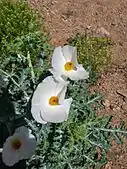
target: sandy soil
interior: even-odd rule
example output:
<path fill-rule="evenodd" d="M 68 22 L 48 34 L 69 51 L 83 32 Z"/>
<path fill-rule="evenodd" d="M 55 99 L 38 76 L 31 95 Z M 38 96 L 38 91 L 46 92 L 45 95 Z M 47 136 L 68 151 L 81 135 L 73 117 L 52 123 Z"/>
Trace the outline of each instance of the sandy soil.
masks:
<path fill-rule="evenodd" d="M 67 39 L 80 32 L 81 33 L 85 32 L 86 29 L 90 29 L 100 33 L 100 35 L 104 35 L 106 31 L 106 35 L 111 37 L 115 43 L 113 50 L 113 52 L 111 68 L 104 72 L 98 82 L 97 86 L 93 88 L 98 90 L 105 96 L 106 100 L 104 104 L 106 108 L 98 114 L 103 115 L 113 115 L 114 117 L 113 121 L 113 125 L 117 125 L 120 120 L 124 120 L 127 126 L 127 54 L 127 0 L 63 0 L 30 0 L 31 3 L 39 12 L 42 16 L 44 14 L 46 32 L 50 33 L 51 38 L 51 42 L 54 46 L 61 45 L 66 43 Z M 109 162 L 102 168 L 107 169 L 127 169 L 127 143 L 118 146 L 116 143 L 112 143 L 112 147 L 108 155 Z"/>

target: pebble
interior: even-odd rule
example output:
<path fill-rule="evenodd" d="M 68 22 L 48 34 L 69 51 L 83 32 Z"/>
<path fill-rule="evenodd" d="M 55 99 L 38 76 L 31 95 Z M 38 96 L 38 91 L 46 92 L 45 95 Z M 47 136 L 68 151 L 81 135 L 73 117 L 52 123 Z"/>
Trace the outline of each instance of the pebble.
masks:
<path fill-rule="evenodd" d="M 106 108 L 110 107 L 110 103 L 109 100 L 105 100 L 103 103 L 103 104 L 105 107 Z"/>
<path fill-rule="evenodd" d="M 97 29 L 97 33 L 104 35 L 102 36 L 110 37 L 110 33 L 103 27 Z"/>

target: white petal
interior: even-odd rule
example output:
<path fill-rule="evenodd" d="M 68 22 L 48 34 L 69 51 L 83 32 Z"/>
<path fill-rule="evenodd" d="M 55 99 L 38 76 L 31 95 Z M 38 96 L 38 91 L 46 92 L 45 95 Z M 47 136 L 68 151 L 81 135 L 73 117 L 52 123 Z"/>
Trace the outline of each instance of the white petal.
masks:
<path fill-rule="evenodd" d="M 23 135 L 28 136 L 29 132 L 28 128 L 24 126 L 22 126 L 16 129 L 14 134 L 18 134 L 16 133 L 20 134 L 21 133 Z"/>
<path fill-rule="evenodd" d="M 39 117 L 40 111 L 40 102 L 41 94 L 43 91 L 43 83 L 40 83 L 37 87 L 33 95 L 31 105 L 31 112 L 33 117 L 36 121 L 40 123 L 41 121 L 42 123 L 40 116 Z"/>
<path fill-rule="evenodd" d="M 75 50 L 75 47 L 73 47 L 69 45 L 65 45 L 62 49 L 63 54 L 66 61 L 66 62 L 71 61 Z"/>
<path fill-rule="evenodd" d="M 3 148 L 0 148 L 0 154 L 3 150 Z"/>
<path fill-rule="evenodd" d="M 50 76 L 46 77 L 43 81 L 43 82 L 50 83 L 55 83 L 53 76 Z"/>
<path fill-rule="evenodd" d="M 61 73 L 57 72 L 53 69 L 49 69 L 49 70 L 53 75 L 53 76 L 57 82 L 58 82 L 62 83 L 66 85 L 67 84 L 69 84 L 68 80 L 67 82 L 67 77 L 63 76 L 62 75 Z"/>
<path fill-rule="evenodd" d="M 74 99 L 70 98 L 63 101 L 65 102 L 63 103 L 65 110 L 68 116 L 70 108 L 73 100 Z"/>
<path fill-rule="evenodd" d="M 68 99 L 64 100 L 62 105 L 53 106 L 45 107 L 46 108 L 42 107 L 42 116 L 45 121 L 53 123 L 59 123 L 65 121 L 68 117 L 68 115 L 70 107 L 72 100 L 73 99 Z"/>
<path fill-rule="evenodd" d="M 62 50 L 60 45 L 59 47 L 55 48 L 54 53 L 53 51 L 52 62 L 52 66 L 55 70 L 59 72 L 63 72 L 64 70 L 64 66 L 66 61 L 65 60 L 63 54 L 61 50 Z"/>
<path fill-rule="evenodd" d="M 13 150 L 12 147 L 11 143 L 13 138 L 15 137 L 12 136 L 10 137 L 8 137 L 3 146 L 2 157 L 2 159 L 5 164 L 5 165 L 10 166 L 14 165 L 16 163 L 20 160 L 21 160 L 21 158 L 20 154 L 16 151 Z"/>
<path fill-rule="evenodd" d="M 55 86 L 56 88 L 56 83 L 53 78 L 52 76 L 49 76 L 45 78 L 37 87 L 33 95 L 32 100 L 32 106 L 35 105 L 39 106 L 38 107 L 38 111 L 39 109 L 41 95 L 44 95 L 44 93 L 47 93 L 47 96 L 49 94 L 49 90 L 50 90 L 50 94 L 53 94 L 54 92 Z"/>
<path fill-rule="evenodd" d="M 71 60 L 74 65 L 77 66 L 79 65 L 77 59 L 77 48 L 75 46 L 73 53 L 72 59 Z"/>
<path fill-rule="evenodd" d="M 59 98 L 60 93 L 61 93 L 65 86 L 65 84 L 56 82 L 50 83 L 50 87 L 48 82 L 44 82 L 43 88 L 45 89 L 42 94 L 40 99 L 40 103 L 41 107 L 44 106 L 42 107 L 47 106 L 49 106 L 49 99 L 53 96 L 58 96 Z"/>
<path fill-rule="evenodd" d="M 31 134 L 29 132 L 29 137 L 24 139 L 23 141 L 23 145 L 20 150 L 20 154 L 22 158 L 23 159 L 27 159 L 31 157 L 35 152 L 36 148 L 36 141 L 35 137 Z"/>
<path fill-rule="evenodd" d="M 67 85 L 65 86 L 64 87 L 59 94 L 59 100 L 60 104 L 64 101 L 66 92 L 67 90 Z"/>
<path fill-rule="evenodd" d="M 40 83 L 36 89 L 32 98 L 31 111 L 33 117 L 37 122 L 42 124 L 46 124 L 47 122 L 44 121 L 40 116 L 40 110 L 41 112 L 40 103 L 41 95 L 45 92 L 46 92 L 45 86 L 44 83 L 48 83 L 48 85 L 50 84 L 55 85 L 55 83 L 52 76 L 48 76 L 48 77 L 44 79 L 42 83 Z"/>
<path fill-rule="evenodd" d="M 43 104 L 48 104 L 48 101 L 51 96 L 54 96 L 58 94 L 62 89 L 64 85 L 59 85 L 59 83 L 56 83 L 53 77 L 52 76 L 48 76 L 48 77 L 44 79 L 42 83 L 39 84 L 35 91 L 32 99 L 31 110 L 32 115 L 35 120 L 39 123 L 45 124 L 48 122 L 46 122 L 41 118 L 40 113 L 41 109 L 40 106 L 41 102 L 43 106 Z"/>
<path fill-rule="evenodd" d="M 31 107 L 31 113 L 33 117 L 35 120 L 36 121 L 39 123 L 41 123 L 41 119 L 39 115 L 40 113 L 40 104 L 35 105 L 34 103 Z M 40 101 L 39 100 L 39 102 L 40 102 Z"/>
<path fill-rule="evenodd" d="M 62 122 L 67 118 L 67 114 L 64 110 L 62 105 L 57 105 L 59 106 L 54 106 L 46 107 L 48 108 L 43 111 L 43 108 L 42 111 L 42 116 L 45 121 L 53 123 L 58 123 Z"/>
<path fill-rule="evenodd" d="M 40 105 L 32 105 L 31 111 L 32 115 L 36 122 L 43 124 L 44 124 L 48 123 L 42 119 L 40 113 L 41 113 L 40 110 L 41 112 Z"/>
<path fill-rule="evenodd" d="M 32 99 L 32 105 L 34 105 L 35 103 L 35 105 L 40 103 L 40 95 L 43 91 L 43 82 L 41 82 L 37 87 L 34 92 Z"/>
<path fill-rule="evenodd" d="M 78 69 L 74 71 L 75 70 L 68 72 L 67 71 L 67 76 L 72 80 L 83 80 L 84 78 L 84 80 L 89 78 L 89 72 L 88 72 L 84 69 L 82 65 L 80 65 L 76 68 Z"/>
<path fill-rule="evenodd" d="M 39 117 L 40 107 L 39 108 L 40 104 L 45 103 L 43 104 L 48 104 L 49 99 L 50 97 L 55 95 L 56 83 L 51 81 L 52 82 L 45 82 L 47 81 L 40 83 L 37 88 L 33 96 L 32 101 L 32 107 L 31 112 L 33 116 L 33 117 L 37 118 L 35 116 Z"/>
<path fill-rule="evenodd" d="M 60 82 L 56 83 L 55 94 L 55 96 L 60 96 L 61 95 L 62 97 L 62 93 L 65 91 L 66 93 L 66 90 L 65 90 L 67 87 L 68 86 L 62 83 L 58 83 Z M 63 95 L 64 97 L 64 94 Z"/>

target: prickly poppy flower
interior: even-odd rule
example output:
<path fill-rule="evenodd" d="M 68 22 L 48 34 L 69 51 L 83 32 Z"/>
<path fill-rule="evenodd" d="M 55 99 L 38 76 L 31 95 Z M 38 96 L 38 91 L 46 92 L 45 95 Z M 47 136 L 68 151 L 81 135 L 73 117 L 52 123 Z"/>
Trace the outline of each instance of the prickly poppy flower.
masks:
<path fill-rule="evenodd" d="M 60 46 L 56 48 L 55 49 L 53 53 L 52 60 L 52 69 L 50 69 L 51 72 L 56 79 L 57 80 L 62 82 L 67 79 L 65 78 L 70 78 L 72 80 L 78 80 L 87 79 L 89 77 L 89 73 L 85 70 L 81 64 L 78 64 L 77 57 L 77 52 L 76 47 L 73 47 L 69 45 L 67 45 L 63 47 Z"/>
<path fill-rule="evenodd" d="M 35 138 L 25 126 L 23 126 L 16 129 L 14 134 L 6 139 L 6 140 L 3 146 L 2 155 L 2 159 L 6 166 L 11 166 L 20 161 L 21 160 L 30 158 L 34 153 L 36 148 L 36 140 Z"/>
<path fill-rule="evenodd" d="M 52 76 L 49 76 L 40 83 L 37 87 L 33 95 L 32 101 L 31 112 L 34 119 L 38 122 L 43 124 L 48 122 L 55 123 L 59 123 L 64 121 L 67 120 L 70 108 L 71 103 L 73 98 L 65 99 L 65 94 L 67 89 L 67 85 L 64 84 L 59 82 L 56 82 Z"/>

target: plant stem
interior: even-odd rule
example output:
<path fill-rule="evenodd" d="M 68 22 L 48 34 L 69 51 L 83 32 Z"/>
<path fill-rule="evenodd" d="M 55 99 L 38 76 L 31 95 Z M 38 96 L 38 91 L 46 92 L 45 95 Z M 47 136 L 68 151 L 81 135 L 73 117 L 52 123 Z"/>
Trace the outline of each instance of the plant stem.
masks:
<path fill-rule="evenodd" d="M 35 83 L 35 76 L 34 71 L 31 60 L 29 51 L 28 50 L 27 57 L 27 58 L 30 70 L 31 70 L 31 75 L 33 83 L 34 85 Z"/>
<path fill-rule="evenodd" d="M 5 75 L 9 77 L 10 77 L 10 75 L 1 69 L 0 70 L 4 75 Z"/>
<path fill-rule="evenodd" d="M 85 155 L 82 156 L 84 157 L 89 161 L 95 164 L 95 163 L 92 159 Z"/>
<path fill-rule="evenodd" d="M 70 163 L 67 163 L 70 169 L 73 169 Z"/>
<path fill-rule="evenodd" d="M 100 95 L 96 97 L 91 100 L 90 100 L 85 104 L 87 105 L 92 103 L 97 100 L 101 98 L 102 96 L 100 96 Z"/>
<path fill-rule="evenodd" d="M 95 127 L 94 129 L 98 131 L 103 131 L 107 132 L 118 133 L 127 134 L 127 131 L 125 131 L 117 129 L 113 129 L 99 128 Z M 92 128 L 91 127 L 91 129 L 92 129 Z"/>
<path fill-rule="evenodd" d="M 101 145 L 96 143 L 97 142 L 92 141 L 89 139 L 86 140 L 89 141 L 91 144 L 101 148 L 103 149 L 105 148 Z"/>

